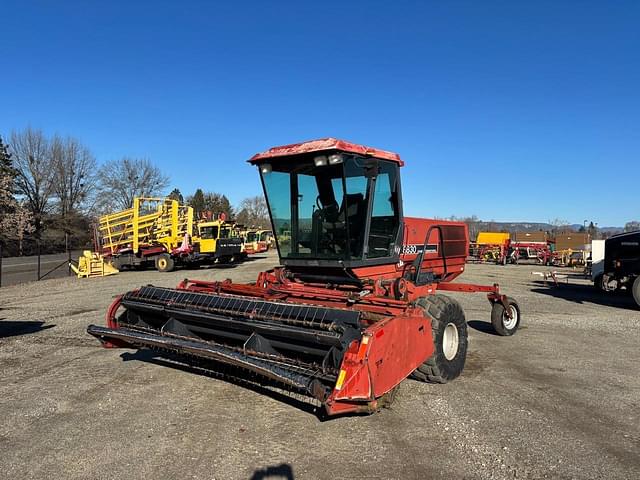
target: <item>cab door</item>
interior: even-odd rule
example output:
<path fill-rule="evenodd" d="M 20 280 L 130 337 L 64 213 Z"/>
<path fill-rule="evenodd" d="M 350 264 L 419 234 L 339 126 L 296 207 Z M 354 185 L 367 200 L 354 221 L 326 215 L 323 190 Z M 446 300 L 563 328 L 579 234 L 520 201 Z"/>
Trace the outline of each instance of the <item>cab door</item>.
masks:
<path fill-rule="evenodd" d="M 202 254 L 209 254 L 213 255 L 216 251 L 216 242 L 218 237 L 219 231 L 219 227 L 216 225 L 203 225 L 199 227 L 199 232 L 200 236 L 199 240 L 200 252 Z"/>

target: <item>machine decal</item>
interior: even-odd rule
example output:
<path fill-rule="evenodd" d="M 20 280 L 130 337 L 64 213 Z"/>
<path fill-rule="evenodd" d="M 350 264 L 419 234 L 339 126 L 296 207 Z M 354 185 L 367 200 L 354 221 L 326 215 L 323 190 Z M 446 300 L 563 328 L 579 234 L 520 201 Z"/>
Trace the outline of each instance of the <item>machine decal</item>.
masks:
<path fill-rule="evenodd" d="M 410 244 L 402 246 L 402 255 L 415 255 L 421 253 L 423 250 L 423 244 Z M 438 253 L 438 244 L 427 244 L 425 253 Z"/>

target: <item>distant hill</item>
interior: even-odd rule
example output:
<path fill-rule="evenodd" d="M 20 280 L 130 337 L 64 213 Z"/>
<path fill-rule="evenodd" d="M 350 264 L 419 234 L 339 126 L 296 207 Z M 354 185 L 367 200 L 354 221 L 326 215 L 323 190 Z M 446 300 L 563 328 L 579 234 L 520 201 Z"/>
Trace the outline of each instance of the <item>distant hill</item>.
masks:
<path fill-rule="evenodd" d="M 597 228 L 599 232 L 606 233 L 610 234 L 611 235 L 623 232 L 625 228 L 621 227 L 602 227 L 598 226 Z M 569 226 L 574 230 L 578 231 L 584 225 L 580 224 L 573 224 Z"/>
<path fill-rule="evenodd" d="M 505 222 L 479 221 L 464 219 L 469 226 L 470 234 L 471 238 L 475 238 L 477 232 L 484 231 L 505 231 L 510 233 L 521 232 L 543 231 L 548 232 L 579 231 L 584 226 L 581 224 L 557 225 L 553 225 L 549 223 L 531 222 Z M 623 227 L 597 227 L 598 236 L 608 237 L 615 234 L 623 232 Z"/>

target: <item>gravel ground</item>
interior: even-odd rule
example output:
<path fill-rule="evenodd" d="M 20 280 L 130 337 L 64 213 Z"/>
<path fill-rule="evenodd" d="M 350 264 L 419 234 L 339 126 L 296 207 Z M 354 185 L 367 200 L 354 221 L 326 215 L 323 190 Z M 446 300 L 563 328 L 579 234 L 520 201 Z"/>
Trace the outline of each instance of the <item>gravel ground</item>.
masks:
<path fill-rule="evenodd" d="M 628 296 L 597 297 L 585 280 L 571 277 L 570 284 L 547 288 L 530 273 L 540 267 L 524 266 L 469 265 L 463 281 L 501 284 L 505 292 L 519 300 L 524 318 L 522 329 L 512 338 L 494 336 L 489 329 L 489 304 L 481 294 L 456 294 L 465 310 L 470 328 L 470 353 L 463 376 L 448 385 L 430 385 L 406 380 L 392 408 L 370 416 L 352 416 L 322 421 L 310 410 L 276 396 L 268 396 L 227 382 L 165 366 L 130 350 L 104 350 L 84 330 L 89 323 L 102 324 L 105 310 L 115 294 L 145 284 L 173 286 L 184 277 L 251 281 L 258 271 L 277 262 L 273 254 L 232 268 L 216 268 L 160 274 L 153 272 L 130 272 L 100 279 L 82 280 L 67 278 L 9 287 L 0 289 L 0 407 L 3 417 L 0 427 L 0 477 L 16 479 L 89 478 L 226 479 L 493 478 L 608 478 L 640 479 L 640 372 L 638 351 L 640 314 Z"/>

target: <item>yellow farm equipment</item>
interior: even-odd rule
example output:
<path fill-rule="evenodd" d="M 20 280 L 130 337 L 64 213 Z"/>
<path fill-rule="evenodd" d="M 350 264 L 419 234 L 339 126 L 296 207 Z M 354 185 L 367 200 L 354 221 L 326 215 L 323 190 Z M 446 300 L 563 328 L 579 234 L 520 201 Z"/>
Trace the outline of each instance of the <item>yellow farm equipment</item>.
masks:
<path fill-rule="evenodd" d="M 135 198 L 132 208 L 100 217 L 97 233 L 102 254 L 109 257 L 113 266 L 119 270 L 130 268 L 140 268 L 154 265 L 157 270 L 163 272 L 172 271 L 176 266 L 183 265 L 197 266 L 218 261 L 222 263 L 230 261 L 233 256 L 240 252 L 240 239 L 230 237 L 231 229 L 226 227 L 223 219 L 201 222 L 195 225 L 193 207 L 181 205 L 175 200 L 164 198 Z"/>
<path fill-rule="evenodd" d="M 471 245 L 471 256 L 475 257 L 484 262 L 493 262 L 506 265 L 508 257 L 510 241 L 510 234 L 503 232 L 479 232 L 475 243 Z"/>
<path fill-rule="evenodd" d="M 112 275 L 119 273 L 119 271 L 106 261 L 101 254 L 85 250 L 82 256 L 79 257 L 77 266 L 70 262 L 70 267 L 76 274 L 80 278 L 100 277 Z"/>
<path fill-rule="evenodd" d="M 507 243 L 510 239 L 510 234 L 503 232 L 479 232 L 477 236 L 476 243 L 479 245 L 501 245 Z"/>
<path fill-rule="evenodd" d="M 226 221 L 224 217 L 216 219 L 197 223 L 197 237 L 193 240 L 198 247 L 200 253 L 213 253 L 218 263 L 229 263 L 233 260 L 239 258 L 242 250 L 242 241 L 234 232 L 233 223 Z"/>
<path fill-rule="evenodd" d="M 193 226 L 193 208 L 181 205 L 175 200 L 164 198 L 150 198 L 136 197 L 133 203 L 133 207 L 122 211 L 100 217 L 98 229 L 102 251 L 107 254 L 119 254 L 126 251 L 138 251 L 152 245 L 162 245 L 168 250 L 178 247 L 183 241 L 185 234 L 191 234 Z"/>
<path fill-rule="evenodd" d="M 269 230 L 252 229 L 247 231 L 244 236 L 244 242 L 247 253 L 252 254 L 265 252 L 269 249 L 271 240 L 272 232 Z"/>

